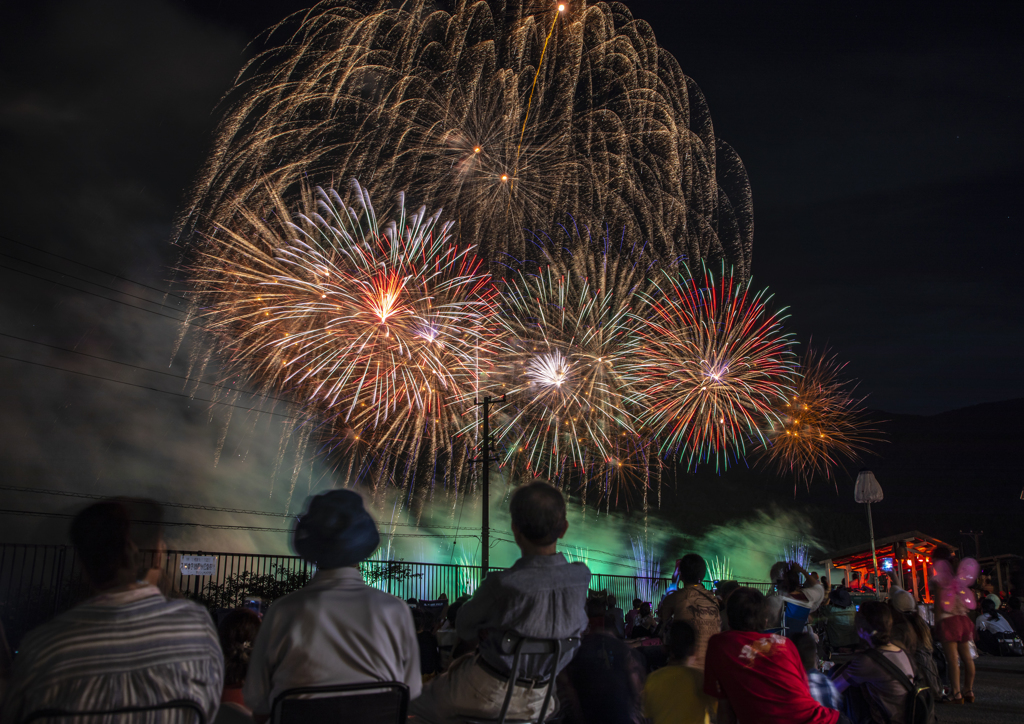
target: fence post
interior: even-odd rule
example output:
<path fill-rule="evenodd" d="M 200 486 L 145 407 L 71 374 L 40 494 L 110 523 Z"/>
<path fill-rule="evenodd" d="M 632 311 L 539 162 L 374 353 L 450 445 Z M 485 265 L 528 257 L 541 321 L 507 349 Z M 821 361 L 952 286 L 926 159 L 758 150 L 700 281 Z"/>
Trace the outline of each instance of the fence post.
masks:
<path fill-rule="evenodd" d="M 61 546 L 57 553 L 57 570 L 55 578 L 54 591 L 54 599 L 52 613 L 54 615 L 58 614 L 61 598 L 63 577 L 64 575 L 66 555 L 66 546 Z"/>

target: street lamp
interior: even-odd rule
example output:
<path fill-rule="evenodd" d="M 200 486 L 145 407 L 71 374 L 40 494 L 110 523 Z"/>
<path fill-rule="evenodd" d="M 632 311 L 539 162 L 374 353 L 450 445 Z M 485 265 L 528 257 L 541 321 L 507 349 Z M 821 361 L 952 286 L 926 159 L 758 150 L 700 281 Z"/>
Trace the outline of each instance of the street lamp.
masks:
<path fill-rule="evenodd" d="M 879 589 L 879 573 L 871 512 L 871 504 L 883 501 L 883 492 L 877 480 L 872 472 L 867 470 L 862 470 L 858 475 L 855 486 L 855 499 L 857 503 L 866 504 L 869 528 L 870 541 L 874 573 L 874 585 L 877 598 Z"/>

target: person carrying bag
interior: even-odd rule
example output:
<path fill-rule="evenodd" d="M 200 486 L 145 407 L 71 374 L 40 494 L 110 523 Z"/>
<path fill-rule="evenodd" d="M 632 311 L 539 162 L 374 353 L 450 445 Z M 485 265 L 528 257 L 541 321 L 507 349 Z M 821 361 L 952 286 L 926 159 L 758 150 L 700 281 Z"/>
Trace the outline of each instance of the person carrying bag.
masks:
<path fill-rule="evenodd" d="M 935 711 L 935 700 L 930 688 L 925 684 L 914 684 L 899 667 L 895 665 L 882 653 L 874 649 L 869 649 L 864 653 L 890 675 L 907 690 L 908 694 L 906 701 L 906 705 L 904 721 L 908 724 L 935 724 L 936 720 Z"/>

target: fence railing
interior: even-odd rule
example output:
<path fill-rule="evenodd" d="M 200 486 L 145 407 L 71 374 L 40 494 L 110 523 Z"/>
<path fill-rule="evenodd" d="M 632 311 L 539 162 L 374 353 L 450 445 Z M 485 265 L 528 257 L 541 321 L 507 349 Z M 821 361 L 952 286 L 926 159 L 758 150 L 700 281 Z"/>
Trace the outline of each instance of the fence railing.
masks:
<path fill-rule="evenodd" d="M 163 567 L 162 587 L 169 593 L 193 599 L 212 609 L 237 607 L 254 598 L 269 602 L 303 586 L 316 571 L 316 567 L 296 556 L 168 551 Z M 51 545 L 0 544 L 0 617 L 11 645 L 16 647 L 24 633 L 87 598 L 91 592 L 72 546 Z M 369 560 L 358 565 L 367 583 L 403 599 L 438 599 L 443 593 L 451 600 L 474 592 L 480 581 L 481 567 L 453 564 Z M 637 598 L 654 603 L 659 601 L 670 585 L 670 579 L 635 577 L 594 573 L 589 588 L 615 595 L 624 610 Z M 216 558 L 215 571 L 209 575 L 187 575 L 182 572 L 182 555 L 204 555 Z M 764 583 L 743 583 L 768 593 L 770 586 Z M 147 551 L 151 563 L 156 552 Z"/>

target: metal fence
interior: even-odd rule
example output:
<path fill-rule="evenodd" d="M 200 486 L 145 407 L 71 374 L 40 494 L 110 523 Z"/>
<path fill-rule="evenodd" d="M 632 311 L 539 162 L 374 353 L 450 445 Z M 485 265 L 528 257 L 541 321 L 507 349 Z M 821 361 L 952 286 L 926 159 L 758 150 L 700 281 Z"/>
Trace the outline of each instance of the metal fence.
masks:
<path fill-rule="evenodd" d="M 269 602 L 303 586 L 315 574 L 316 567 L 296 556 L 168 551 L 164 565 L 163 588 L 172 595 L 187 596 L 213 609 L 237 607 L 254 597 Z M 59 545 L 0 544 L 0 618 L 12 646 L 16 646 L 26 632 L 88 597 L 90 590 L 72 547 Z M 370 560 L 359 564 L 366 583 L 403 599 L 434 600 L 444 594 L 451 600 L 474 592 L 480 581 L 481 567 L 452 564 Z M 594 573 L 589 588 L 615 595 L 624 610 L 637 598 L 652 602 L 659 601 L 668 588 L 671 579 L 635 577 Z M 203 555 L 216 557 L 216 570 L 210 575 L 186 575 L 182 573 L 182 557 L 186 555 Z M 744 582 L 767 593 L 770 584 Z M 152 563 L 154 552 L 147 551 L 148 562 Z"/>

